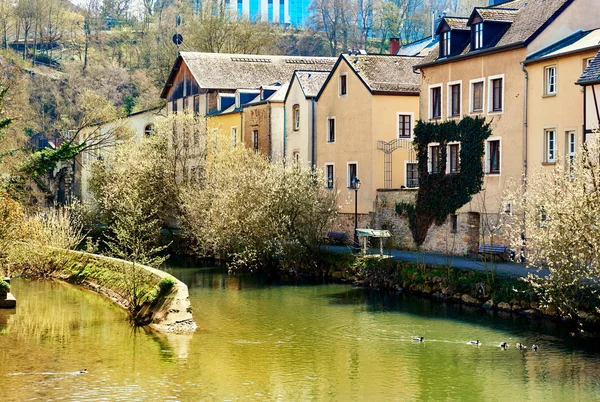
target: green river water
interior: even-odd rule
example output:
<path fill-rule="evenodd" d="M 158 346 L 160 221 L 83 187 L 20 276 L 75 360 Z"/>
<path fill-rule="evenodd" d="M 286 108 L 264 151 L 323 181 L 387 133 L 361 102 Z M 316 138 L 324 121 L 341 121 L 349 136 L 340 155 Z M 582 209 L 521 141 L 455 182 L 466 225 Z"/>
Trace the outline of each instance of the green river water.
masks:
<path fill-rule="evenodd" d="M 194 335 L 163 335 L 132 329 L 124 312 L 102 297 L 66 284 L 48 281 L 14 280 L 11 288 L 18 301 L 18 309 L 0 312 L 0 400 L 185 401 L 267 400 L 310 401 L 600 401 L 600 353 L 593 343 L 584 344 L 550 323 L 507 316 L 405 296 L 393 296 L 343 285 L 296 285 L 266 284 L 252 277 L 225 275 L 222 270 L 207 268 L 175 268 L 171 272 L 189 285 L 194 314 L 200 328 Z M 501 350 L 498 346 L 502 341 L 540 344 L 540 351 Z M 479 348 L 466 343 L 477 338 L 483 343 Z M 424 336 L 424 343 L 411 342 L 411 336 Z"/>

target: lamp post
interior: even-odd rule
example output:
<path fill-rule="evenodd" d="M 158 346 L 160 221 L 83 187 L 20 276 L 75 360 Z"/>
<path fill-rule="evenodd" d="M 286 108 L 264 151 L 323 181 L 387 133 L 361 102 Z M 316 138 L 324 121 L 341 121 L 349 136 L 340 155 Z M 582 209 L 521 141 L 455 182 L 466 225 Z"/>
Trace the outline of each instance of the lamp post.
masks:
<path fill-rule="evenodd" d="M 358 191 L 360 187 L 360 181 L 356 176 L 352 178 L 351 184 L 351 188 L 354 189 L 355 193 L 355 200 L 354 233 L 354 250 L 358 250 L 359 247 L 358 242 L 358 237 L 357 233 L 358 225 L 358 219 L 357 208 L 358 204 L 357 199 L 358 195 Z"/>

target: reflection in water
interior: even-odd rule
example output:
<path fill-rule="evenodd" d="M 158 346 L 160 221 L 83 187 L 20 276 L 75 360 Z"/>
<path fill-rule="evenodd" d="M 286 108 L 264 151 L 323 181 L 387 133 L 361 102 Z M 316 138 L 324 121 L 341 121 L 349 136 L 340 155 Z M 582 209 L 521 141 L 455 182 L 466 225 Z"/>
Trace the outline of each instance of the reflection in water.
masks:
<path fill-rule="evenodd" d="M 16 280 L 12 286 L 20 304 L 15 314 L 4 320 L 0 314 L 1 357 L 8 365 L 0 365 L 0 400 L 49 399 L 108 400 L 223 400 L 228 399 L 271 400 L 593 400 L 600 397 L 600 360 L 594 348 L 571 339 L 557 325 L 517 318 L 506 319 L 490 313 L 403 296 L 388 295 L 339 285 L 317 285 L 270 283 L 266 279 L 246 276 L 227 276 L 221 269 L 173 267 L 172 273 L 190 285 L 190 297 L 200 329 L 193 335 L 158 334 L 150 331 L 132 329 L 124 312 L 97 295 L 60 283 Z M 502 341 L 541 345 L 540 352 L 521 351 L 511 347 L 504 352 L 498 346 Z M 466 345 L 470 339 L 481 339 L 481 347 Z M 410 342 L 413 336 L 424 336 L 424 343 Z M 86 375 L 71 375 L 85 368 L 89 369 Z"/>

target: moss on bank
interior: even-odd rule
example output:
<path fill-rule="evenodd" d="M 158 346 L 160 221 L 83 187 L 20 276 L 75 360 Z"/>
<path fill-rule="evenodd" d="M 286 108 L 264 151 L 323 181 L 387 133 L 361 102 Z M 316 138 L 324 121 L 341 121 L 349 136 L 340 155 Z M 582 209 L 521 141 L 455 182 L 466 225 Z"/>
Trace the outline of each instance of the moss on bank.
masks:
<path fill-rule="evenodd" d="M 197 327 L 192 318 L 188 295 L 187 286 L 164 272 L 148 267 L 121 260 L 88 253 L 58 249 L 48 249 L 41 253 L 36 253 L 35 263 L 22 262 L 21 272 L 33 276 L 55 278 L 90 289 L 107 297 L 128 311 L 136 325 L 149 325 L 157 329 L 172 332 L 191 332 Z"/>

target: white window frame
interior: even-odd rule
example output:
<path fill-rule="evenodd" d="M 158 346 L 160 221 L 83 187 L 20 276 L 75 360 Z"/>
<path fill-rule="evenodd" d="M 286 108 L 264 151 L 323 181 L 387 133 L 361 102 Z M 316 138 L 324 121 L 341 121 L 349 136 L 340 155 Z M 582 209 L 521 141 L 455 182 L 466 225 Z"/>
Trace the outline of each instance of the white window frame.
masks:
<path fill-rule="evenodd" d="M 405 160 L 405 170 L 404 168 L 405 174 L 405 187 L 409 189 L 417 189 L 420 187 L 418 186 L 414 187 L 410 187 L 408 184 L 409 179 L 408 178 L 408 165 L 411 164 L 416 164 L 417 166 L 417 176 L 418 174 L 418 161 L 409 160 Z"/>
<path fill-rule="evenodd" d="M 292 108 L 293 127 L 293 131 L 299 131 L 300 127 L 300 105 L 298 104 L 294 104 Z"/>
<path fill-rule="evenodd" d="M 570 163 L 571 160 L 574 160 L 577 154 L 577 128 L 564 128 L 565 136 L 565 154 L 567 157 L 567 163 Z M 573 151 L 571 151 L 571 135 L 573 138 Z"/>
<path fill-rule="evenodd" d="M 396 135 L 397 139 L 402 139 L 411 140 L 413 139 L 415 120 L 415 116 L 414 112 L 397 112 L 396 115 Z M 402 115 L 406 115 L 410 116 L 411 120 L 410 127 L 410 136 L 408 137 L 400 137 L 400 126 L 399 117 Z"/>
<path fill-rule="evenodd" d="M 326 134 L 327 134 L 326 141 L 328 144 L 332 144 L 336 142 L 337 138 L 337 124 L 336 117 L 334 116 L 328 116 L 326 120 L 327 121 Z M 333 141 L 330 141 L 331 136 L 330 135 L 330 125 L 329 121 L 331 120 L 335 121 L 334 122 L 334 132 Z"/>
<path fill-rule="evenodd" d="M 259 141 L 259 130 L 257 129 L 252 128 L 251 130 L 252 140 L 252 150 L 257 151 L 259 151 L 258 143 Z M 255 135 L 256 132 L 256 137 Z"/>
<path fill-rule="evenodd" d="M 544 96 L 555 96 L 557 93 L 557 70 L 556 65 L 552 65 L 548 66 L 544 66 Z M 555 90 L 551 91 L 550 74 L 548 73 L 552 70 L 554 71 L 554 75 L 553 77 L 554 81 L 552 84 Z"/>
<path fill-rule="evenodd" d="M 483 21 L 477 24 L 474 24 L 473 28 L 473 32 L 474 40 L 473 42 L 474 50 L 478 50 L 482 48 L 483 48 Z M 479 32 L 477 32 L 477 27 L 481 27 L 480 28 Z"/>
<path fill-rule="evenodd" d="M 433 153 L 432 152 L 432 147 L 441 147 L 440 143 L 435 142 L 433 143 L 429 143 L 428 146 L 427 154 L 428 172 L 429 174 L 433 174 L 433 170 L 432 157 Z M 438 162 L 438 164 L 441 160 L 441 149 L 440 152 L 440 159 Z"/>
<path fill-rule="evenodd" d="M 457 141 L 452 141 L 454 142 L 450 142 L 447 144 L 447 148 L 446 173 L 449 174 L 453 174 L 460 173 L 461 160 L 460 159 L 460 154 L 462 147 L 462 146 L 461 142 Z M 450 146 L 452 145 L 458 145 L 459 168 L 458 172 L 454 173 L 451 172 L 450 151 Z"/>
<path fill-rule="evenodd" d="M 328 163 L 324 163 L 324 172 L 325 188 L 328 189 L 333 189 L 335 186 L 335 163 L 333 162 L 326 162 Z M 332 186 L 328 188 L 328 174 L 327 170 L 328 166 L 332 166 L 332 175 L 333 173 L 332 180 Z"/>
<path fill-rule="evenodd" d="M 462 116 L 462 112 L 463 106 L 462 97 L 463 89 L 462 80 L 456 80 L 458 81 L 447 82 L 447 119 L 458 119 Z M 459 115 L 454 117 L 452 114 L 452 86 L 460 84 L 459 98 L 460 102 Z"/>
<path fill-rule="evenodd" d="M 484 154 L 484 158 L 485 164 L 484 171 L 486 175 L 495 176 L 500 176 L 502 173 L 502 137 L 498 136 L 494 137 L 489 137 L 485 142 Z M 490 161 L 488 157 L 489 151 L 489 143 L 493 141 L 499 141 L 499 154 L 498 173 L 490 173 Z"/>
<path fill-rule="evenodd" d="M 436 88 L 440 88 L 440 113 L 439 120 L 443 119 L 443 87 L 442 83 L 438 83 L 438 84 L 429 85 L 428 88 L 428 112 L 429 120 L 434 120 L 433 113 L 433 105 L 432 98 L 431 93 L 432 95 L 432 89 Z M 439 118 L 435 118 L 436 120 Z"/>
<path fill-rule="evenodd" d="M 557 131 L 556 127 L 545 127 L 544 130 L 544 160 L 543 158 L 544 163 L 548 163 L 552 164 L 556 162 L 557 158 Z M 552 149 L 552 156 L 549 154 Z M 550 134 L 552 133 L 552 139 Z"/>
<path fill-rule="evenodd" d="M 500 75 L 488 76 L 488 114 L 497 115 L 503 114 L 505 109 L 505 74 L 498 74 Z M 502 79 L 501 96 L 501 111 L 493 111 L 493 88 L 492 81 L 497 79 Z"/>
<path fill-rule="evenodd" d="M 443 57 L 449 57 L 451 48 L 451 31 L 447 31 L 442 33 L 442 39 L 441 44 L 443 47 L 442 51 Z"/>
<path fill-rule="evenodd" d="M 238 127 L 236 126 L 232 126 L 231 129 L 231 139 L 233 147 L 236 147 L 238 142 Z"/>
<path fill-rule="evenodd" d="M 486 101 L 485 103 L 486 97 L 485 95 L 486 91 L 486 82 L 485 77 L 480 77 L 482 78 L 473 79 L 469 81 L 469 114 L 478 114 L 485 112 Z M 481 111 L 474 111 L 473 106 L 474 108 L 473 96 L 474 98 L 474 84 L 483 82 L 482 95 L 482 107 Z"/>
<path fill-rule="evenodd" d="M 338 76 L 338 96 L 339 98 L 343 98 L 348 96 L 348 74 L 345 72 L 340 72 Z M 345 77 L 346 86 L 345 90 L 347 91 L 343 94 L 342 93 L 342 77 Z"/>
<path fill-rule="evenodd" d="M 349 167 L 351 164 L 355 164 L 356 166 L 356 176 L 358 179 L 358 162 L 356 161 L 348 161 L 347 163 L 347 167 L 346 171 L 347 175 L 347 187 L 348 189 L 352 189 L 351 186 L 351 180 L 350 176 Z"/>

